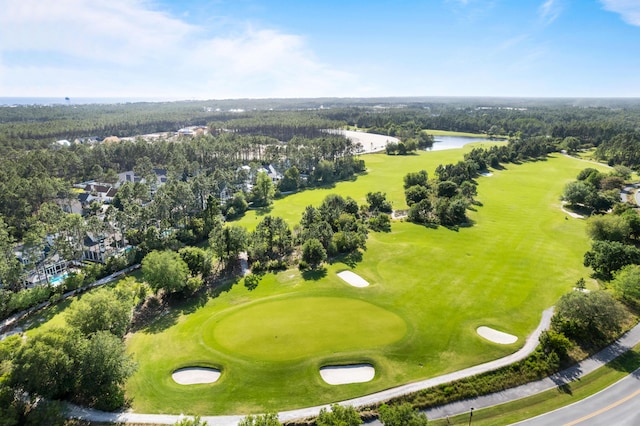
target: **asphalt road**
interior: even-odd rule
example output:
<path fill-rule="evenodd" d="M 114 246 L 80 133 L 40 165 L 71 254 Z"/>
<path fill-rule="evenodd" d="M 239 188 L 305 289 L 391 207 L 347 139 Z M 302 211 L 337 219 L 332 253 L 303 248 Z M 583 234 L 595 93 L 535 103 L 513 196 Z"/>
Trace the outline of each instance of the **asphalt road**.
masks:
<path fill-rule="evenodd" d="M 618 382 L 598 393 L 578 402 L 562 408 L 516 424 L 520 426 L 542 426 L 555 425 L 572 426 L 576 425 L 587 426 L 613 425 L 618 426 L 633 426 L 640 425 L 640 368 Z"/>

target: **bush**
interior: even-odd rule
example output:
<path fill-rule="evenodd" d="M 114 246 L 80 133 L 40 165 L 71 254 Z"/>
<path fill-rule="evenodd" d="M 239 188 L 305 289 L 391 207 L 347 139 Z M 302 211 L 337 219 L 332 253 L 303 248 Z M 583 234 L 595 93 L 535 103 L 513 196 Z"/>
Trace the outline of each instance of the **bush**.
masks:
<path fill-rule="evenodd" d="M 246 288 L 250 290 L 254 290 L 258 285 L 260 280 L 259 276 L 252 273 L 253 274 L 249 274 L 244 277 L 244 284 Z"/>

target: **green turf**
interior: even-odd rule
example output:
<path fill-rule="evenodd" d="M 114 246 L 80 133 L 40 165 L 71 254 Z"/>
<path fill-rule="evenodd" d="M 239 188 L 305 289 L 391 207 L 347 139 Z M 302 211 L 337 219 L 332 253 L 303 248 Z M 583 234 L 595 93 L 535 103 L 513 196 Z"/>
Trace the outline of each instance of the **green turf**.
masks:
<path fill-rule="evenodd" d="M 463 154 L 469 151 L 474 147 L 486 147 L 499 144 L 494 142 L 479 142 L 466 145 L 464 148 L 430 152 L 421 152 L 417 155 L 399 156 L 389 156 L 385 154 L 369 154 L 362 157 L 366 162 L 367 171 L 353 181 L 341 182 L 331 186 L 309 189 L 275 200 L 270 208 L 247 211 L 245 215 L 234 223 L 252 230 L 262 218 L 266 214 L 283 217 L 291 225 L 298 223 L 302 213 L 307 205 L 319 205 L 328 194 L 335 193 L 354 198 L 360 204 L 366 202 L 366 193 L 380 191 L 385 192 L 394 209 L 406 209 L 403 186 L 403 177 L 409 172 L 425 169 L 429 172 L 429 176 L 433 177 L 433 172 L 438 165 L 443 164 L 455 163 L 463 159 Z"/>
<path fill-rule="evenodd" d="M 588 277 L 589 271 L 582 266 L 582 257 L 588 246 L 583 221 L 566 217 L 561 211 L 559 197 L 563 187 L 586 163 L 558 155 L 546 161 L 507 166 L 490 177 L 478 177 L 480 206 L 469 212 L 475 226 L 454 231 L 444 228 L 432 229 L 403 222 L 394 222 L 392 233 L 371 233 L 360 262 L 349 259 L 329 265 L 325 274 L 305 280 L 296 269 L 264 276 L 255 291 L 238 284 L 201 306 L 186 307 L 183 314 L 169 315 L 150 330 L 136 333 L 128 339 L 129 349 L 139 363 L 139 370 L 127 385 L 135 411 L 201 414 L 237 414 L 297 408 L 345 399 L 461 369 L 503 356 L 517 350 L 538 323 L 542 311 L 555 303 L 561 294 L 570 290 L 579 277 Z M 459 160 L 465 150 L 449 150 L 401 158 L 378 155 L 366 156 L 369 173 L 352 182 L 339 183 L 332 189 L 318 189 L 293 195 L 276 202 L 271 213 L 284 216 L 293 225 L 306 204 L 319 204 L 327 193 L 350 194 L 360 202 L 368 190 L 386 191 L 396 206 L 402 205 L 402 175 L 425 167 L 431 174 L 436 165 Z M 337 386 L 326 385 L 319 377 L 318 368 L 328 363 L 369 362 L 376 368 L 376 378 L 368 383 Z M 189 365 L 208 365 L 223 369 L 220 381 L 214 384 L 186 386 L 175 385 L 170 377 L 172 370 Z M 482 324 L 519 336 L 517 344 L 503 346 L 484 341 L 474 330 Z M 352 288 L 337 277 L 336 273 L 351 267 L 372 285 L 365 288 Z M 355 315 L 345 311 L 351 305 L 364 320 L 355 326 L 347 324 Z M 275 336 L 287 336 L 290 354 L 275 342 Z M 257 217 L 249 215 L 239 222 L 250 227 Z M 381 326 L 376 316 L 393 318 Z M 372 333 L 370 326 L 373 317 L 379 333 Z M 321 339 L 317 347 L 310 344 L 314 337 Z"/>
<path fill-rule="evenodd" d="M 203 325 L 208 330 L 203 337 L 206 344 L 212 347 L 220 345 L 223 351 L 262 361 L 294 360 L 316 355 L 349 351 L 389 344 L 401 339 L 407 330 L 403 320 L 397 315 L 366 302 L 350 298 L 324 297 L 302 297 L 294 299 L 281 299 L 243 306 L 220 319 L 215 317 Z M 260 323 L 260 327 L 255 327 L 255 323 Z"/>

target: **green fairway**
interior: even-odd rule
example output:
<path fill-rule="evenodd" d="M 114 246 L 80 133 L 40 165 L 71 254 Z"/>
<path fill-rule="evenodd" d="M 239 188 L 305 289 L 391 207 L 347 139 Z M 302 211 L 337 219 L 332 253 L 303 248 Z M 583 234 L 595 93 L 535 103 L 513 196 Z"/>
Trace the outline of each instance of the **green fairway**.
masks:
<path fill-rule="evenodd" d="M 368 170 L 354 181 L 340 182 L 328 187 L 313 188 L 275 200 L 271 208 L 246 211 L 245 215 L 234 223 L 252 230 L 263 216 L 267 214 L 282 217 L 291 225 L 298 223 L 306 205 L 319 205 L 328 194 L 335 193 L 345 196 L 352 196 L 359 204 L 366 202 L 366 193 L 378 191 L 385 192 L 394 209 L 406 209 L 403 186 L 403 177 L 409 172 L 425 169 L 429 172 L 429 176 L 433 178 L 433 172 L 439 164 L 455 163 L 463 159 L 463 155 L 474 147 L 487 147 L 501 143 L 495 142 L 478 142 L 468 144 L 464 148 L 430 152 L 423 151 L 416 155 L 398 156 L 391 156 L 384 154 L 371 154 L 363 156 Z"/>
<path fill-rule="evenodd" d="M 297 270 L 265 275 L 253 292 L 238 284 L 202 306 L 185 307 L 183 313 L 159 319 L 157 326 L 130 336 L 127 344 L 139 364 L 139 370 L 129 382 L 127 390 L 136 411 L 199 414 L 238 414 L 289 409 L 334 402 L 475 365 L 515 352 L 538 323 L 542 311 L 555 303 L 562 293 L 570 290 L 578 278 L 590 276 L 581 258 L 588 247 L 583 221 L 565 217 L 558 200 L 564 185 L 588 164 L 558 155 L 543 161 L 508 166 L 489 177 L 479 177 L 478 200 L 483 204 L 468 213 L 474 226 L 455 231 L 444 228 L 432 229 L 405 222 L 394 222 L 391 233 L 371 233 L 361 261 L 349 265 L 372 285 L 363 289 L 351 287 L 335 275 L 350 266 L 339 261 L 329 265 L 323 278 L 305 280 Z M 427 169 L 431 175 L 438 164 L 458 161 L 465 150 L 451 150 L 406 157 L 366 156 L 369 172 L 354 181 L 336 184 L 335 188 L 306 191 L 277 201 L 270 214 L 283 216 L 293 225 L 306 204 L 318 205 L 327 193 L 336 192 L 362 201 L 367 191 L 378 190 L 388 193 L 396 208 L 403 205 L 402 178 L 406 172 Z M 377 372 L 372 382 L 337 386 L 328 385 L 321 380 L 318 370 L 322 365 L 370 362 Z M 215 384 L 184 386 L 173 383 L 170 372 L 190 365 L 219 367 L 223 373 Z M 516 344 L 503 346 L 483 340 L 474 330 L 482 324 L 518 336 Z M 238 223 L 251 227 L 259 216 L 248 215 Z"/>

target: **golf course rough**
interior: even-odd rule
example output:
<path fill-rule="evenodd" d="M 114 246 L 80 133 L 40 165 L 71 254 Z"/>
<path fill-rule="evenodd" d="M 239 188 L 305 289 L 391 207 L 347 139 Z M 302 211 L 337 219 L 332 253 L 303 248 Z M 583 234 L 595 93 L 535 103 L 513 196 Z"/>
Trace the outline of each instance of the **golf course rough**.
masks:
<path fill-rule="evenodd" d="M 369 233 L 367 248 L 357 262 L 339 260 L 326 264 L 326 275 L 307 280 L 295 269 L 263 276 L 258 287 L 250 291 L 241 285 L 230 285 L 216 297 L 190 305 L 163 318 L 152 329 L 136 332 L 127 339 L 128 350 L 138 363 L 138 370 L 126 385 L 135 412 L 158 413 L 184 413 L 206 415 L 278 411 L 339 401 L 481 364 L 513 353 L 538 323 L 542 311 L 552 305 L 581 277 L 588 277 L 590 272 L 582 263 L 583 253 L 590 248 L 584 221 L 567 217 L 560 209 L 559 194 L 586 164 L 553 153 L 547 160 L 506 166 L 504 170 L 494 170 L 492 177 L 478 177 L 478 205 L 468 212 L 474 226 L 457 230 L 442 228 L 432 229 L 397 220 L 389 233 Z M 468 148 L 460 150 L 424 153 L 404 158 L 375 155 L 367 156 L 368 174 L 328 189 L 307 190 L 275 201 L 270 215 L 285 217 L 293 227 L 307 205 L 319 205 L 328 193 L 351 195 L 361 204 L 372 187 L 387 193 L 395 208 L 403 207 L 402 176 L 408 171 L 427 170 L 432 177 L 436 165 L 457 162 Z M 367 363 L 375 368 L 375 378 L 369 382 L 330 386 L 318 374 L 322 366 Z M 171 373 L 182 366 L 217 366 L 224 372 L 216 383 L 183 387 L 172 380 Z M 488 324 L 519 338 L 515 344 L 496 344 L 479 337 L 476 328 Z M 358 289 L 347 284 L 336 275 L 347 268 L 374 285 Z M 253 229 L 260 219 L 250 211 L 239 223 Z"/>

